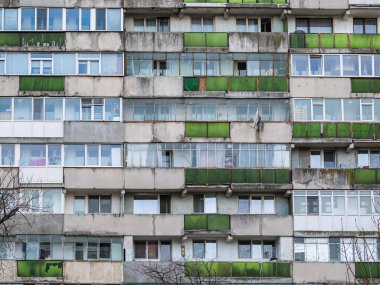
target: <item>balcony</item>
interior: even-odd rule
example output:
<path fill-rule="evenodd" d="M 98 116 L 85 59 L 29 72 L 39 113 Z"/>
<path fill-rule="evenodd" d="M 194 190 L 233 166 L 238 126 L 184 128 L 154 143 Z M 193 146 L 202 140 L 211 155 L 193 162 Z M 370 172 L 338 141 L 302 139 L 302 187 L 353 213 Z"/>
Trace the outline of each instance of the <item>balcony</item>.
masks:
<path fill-rule="evenodd" d="M 304 169 L 292 169 L 293 179 L 293 183 L 294 189 L 351 189 L 354 182 L 354 169 L 318 169 L 306 168 Z"/>
<path fill-rule="evenodd" d="M 184 33 L 184 47 L 187 48 L 199 47 L 218 48 L 228 48 L 228 33 L 219 33 L 215 32 L 211 33 L 203 33 L 188 32 Z"/>
<path fill-rule="evenodd" d="M 380 49 L 380 35 L 353 34 L 312 34 L 294 33 L 290 35 L 290 48 L 305 48 L 310 49 L 314 48 L 319 49 L 321 48 L 326 49 L 368 49 L 375 50 Z"/>
<path fill-rule="evenodd" d="M 34 277 L 32 278 L 41 277 L 43 278 L 48 277 L 63 278 L 63 261 L 43 260 L 35 260 L 31 261 L 27 260 L 17 260 L 17 277 L 29 278 Z"/>
<path fill-rule="evenodd" d="M 380 184 L 380 169 L 355 169 L 354 172 L 354 184 L 372 185 L 379 184 Z"/>
<path fill-rule="evenodd" d="M 192 138 L 229 138 L 230 136 L 230 124 L 228 123 L 204 122 L 186 122 L 185 125 L 185 137 Z"/>
<path fill-rule="evenodd" d="M 0 32 L 0 47 L 4 47 L 17 48 L 21 47 L 24 48 L 48 48 L 49 50 L 53 48 L 58 50 L 62 49 L 65 45 L 65 39 L 66 41 L 65 33 L 59 32 L 48 32 L 50 33 L 36 32 L 33 33 L 29 32 Z"/>
<path fill-rule="evenodd" d="M 65 89 L 65 81 L 64 77 L 54 76 L 20 76 L 19 79 L 19 90 L 21 93 L 26 92 L 34 91 L 35 92 L 43 92 L 52 91 L 57 92 L 64 91 Z"/>
<path fill-rule="evenodd" d="M 285 77 L 227 77 L 219 76 L 217 77 L 184 77 L 183 90 L 186 92 L 201 92 L 208 91 L 231 92 L 288 92 L 288 79 Z"/>
<path fill-rule="evenodd" d="M 184 231 L 205 231 L 207 232 L 212 231 L 221 232 L 225 232 L 230 230 L 230 215 L 214 214 L 193 214 L 189 215 L 184 215 Z"/>
<path fill-rule="evenodd" d="M 380 263 L 378 262 L 358 262 L 356 263 L 355 264 L 355 277 L 360 280 L 368 280 L 379 279 L 380 277 Z"/>
<path fill-rule="evenodd" d="M 380 79 L 353 79 L 352 77 L 351 82 L 351 93 L 380 93 Z"/>
<path fill-rule="evenodd" d="M 186 262 L 185 268 L 190 276 L 195 276 L 200 273 L 202 276 L 202 268 L 204 268 L 204 276 L 206 276 L 207 272 L 212 272 L 217 277 L 226 277 L 239 278 L 243 277 L 260 278 L 291 278 L 291 263 L 279 262 L 231 262 L 215 262 L 211 263 L 203 262 L 204 263 L 196 262 Z"/>

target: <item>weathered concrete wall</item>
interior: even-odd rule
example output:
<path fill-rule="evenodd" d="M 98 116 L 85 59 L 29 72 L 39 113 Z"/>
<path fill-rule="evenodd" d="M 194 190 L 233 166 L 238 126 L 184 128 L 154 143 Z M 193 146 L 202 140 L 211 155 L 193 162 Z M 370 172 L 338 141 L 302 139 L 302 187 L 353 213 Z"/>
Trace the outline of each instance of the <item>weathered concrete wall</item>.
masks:
<path fill-rule="evenodd" d="M 231 234 L 239 236 L 293 236 L 293 221 L 292 216 L 264 215 L 231 215 Z"/>
<path fill-rule="evenodd" d="M 100 97 L 117 97 L 123 94 L 123 77 L 83 77 L 65 76 L 65 91 L 67 96 Z"/>
<path fill-rule="evenodd" d="M 125 48 L 127 52 L 183 52 L 183 33 L 176 33 L 172 32 L 168 33 L 141 32 L 140 32 L 127 32 L 125 35 Z"/>
<path fill-rule="evenodd" d="M 123 168 L 70 168 L 66 167 L 64 170 L 64 182 L 65 188 L 72 189 L 123 189 L 124 185 L 123 172 Z"/>
<path fill-rule="evenodd" d="M 15 231 L 15 234 L 50 235 L 63 235 L 63 229 L 64 219 L 63 215 L 59 214 L 37 214 L 35 215 L 31 214 L 27 214 L 23 217 L 19 216 L 17 218 L 19 222 L 17 222 L 17 227 Z"/>
<path fill-rule="evenodd" d="M 16 96 L 18 95 L 19 87 L 19 77 L 17 76 L 0 76 L 0 96 Z"/>
<path fill-rule="evenodd" d="M 185 132 L 185 124 L 183 123 L 167 122 L 169 123 L 129 123 L 125 124 L 125 141 L 130 143 L 135 142 L 135 143 L 156 142 L 180 142 L 183 140 Z"/>
<path fill-rule="evenodd" d="M 123 32 L 66 32 L 66 51 L 89 51 L 93 52 L 98 51 L 106 51 L 121 52 L 124 50 L 123 39 Z"/>
<path fill-rule="evenodd" d="M 124 124 L 120 122 L 100 122 L 96 121 L 86 122 L 77 122 L 66 121 L 64 124 L 64 143 L 99 143 L 122 144 L 124 141 Z"/>
<path fill-rule="evenodd" d="M 15 260 L 0 260 L 0 265 L 1 271 L 0 278 L 0 282 L 16 282 L 17 276 L 17 264 Z"/>
<path fill-rule="evenodd" d="M 181 77 L 170 76 L 168 77 L 163 76 L 155 77 L 152 76 L 148 77 L 135 77 L 129 76 L 124 78 L 124 82 L 125 96 L 128 97 L 182 97 L 183 89 L 183 78 Z"/>
<path fill-rule="evenodd" d="M 292 129 L 290 123 L 279 123 L 265 122 L 263 126 L 259 131 L 256 130 L 253 123 L 237 123 L 231 122 L 230 127 L 231 141 L 239 143 L 287 143 L 291 141 L 292 137 Z"/>
<path fill-rule="evenodd" d="M 103 262 L 99 261 L 87 262 L 74 262 L 65 261 L 63 266 L 64 278 L 64 283 L 94 283 L 121 284 L 123 276 L 123 262 L 113 262 L 107 261 Z"/>
<path fill-rule="evenodd" d="M 184 215 L 167 215 L 163 214 L 157 215 L 152 215 L 148 214 L 144 215 L 106 215 L 96 215 L 65 215 L 64 226 L 64 234 L 71 235 L 101 235 L 110 236 L 115 235 L 120 236 L 125 235 L 140 236 L 144 236 L 148 237 L 153 236 L 179 236 L 183 235 L 184 223 Z"/>
<path fill-rule="evenodd" d="M 288 52 L 288 33 L 262 33 L 229 33 L 229 51 L 232 52 L 267 52 L 277 52 L 284 53 Z"/>
<path fill-rule="evenodd" d="M 290 7 L 293 9 L 320 9 L 324 10 L 325 9 L 348 9 L 348 0 L 332 0 L 334 1 L 328 0 L 290 0 Z"/>
<path fill-rule="evenodd" d="M 303 283 L 307 282 L 318 283 L 333 283 L 346 284 L 347 278 L 347 265 L 344 263 L 328 263 L 320 262 L 322 263 L 311 262 L 303 263 L 299 262 L 295 262 L 293 265 L 293 281 L 296 283 Z M 351 263 L 350 266 L 354 269 L 355 265 Z M 352 275 L 350 280 L 355 280 Z"/>
<path fill-rule="evenodd" d="M 325 98 L 349 98 L 351 91 L 351 83 L 349 78 L 324 78 L 310 77 L 306 78 L 296 77 L 291 77 L 289 81 L 290 83 L 290 91 L 293 97 L 319 98 L 323 96 Z"/>
<path fill-rule="evenodd" d="M 294 189 L 349 189 L 352 187 L 353 179 L 353 171 L 348 169 L 311 169 L 308 168 L 304 169 L 292 169 L 293 179 L 293 185 Z"/>

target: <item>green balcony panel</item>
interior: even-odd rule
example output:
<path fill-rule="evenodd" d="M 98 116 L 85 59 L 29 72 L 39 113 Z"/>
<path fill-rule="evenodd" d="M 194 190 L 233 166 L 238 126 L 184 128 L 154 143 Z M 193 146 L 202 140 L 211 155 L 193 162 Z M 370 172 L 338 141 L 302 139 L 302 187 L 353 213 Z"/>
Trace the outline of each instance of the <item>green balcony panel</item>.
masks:
<path fill-rule="evenodd" d="M 353 138 L 358 139 L 374 139 L 374 134 L 373 125 L 370 123 L 354 123 L 352 127 L 353 131 Z"/>
<path fill-rule="evenodd" d="M 187 47 L 206 47 L 206 38 L 205 33 L 184 33 L 184 46 Z"/>
<path fill-rule="evenodd" d="M 305 34 L 301 33 L 292 33 L 294 34 L 290 34 L 290 42 L 291 48 L 305 48 Z"/>
<path fill-rule="evenodd" d="M 375 139 L 380 139 L 380 123 L 376 123 L 372 126 L 374 127 Z"/>
<path fill-rule="evenodd" d="M 334 48 L 334 34 L 320 34 L 320 48 Z"/>
<path fill-rule="evenodd" d="M 42 76 L 20 76 L 19 79 L 19 85 L 20 91 L 64 91 L 64 77 Z"/>
<path fill-rule="evenodd" d="M 349 44 L 348 38 L 348 34 L 335 34 L 335 38 L 334 36 L 335 41 L 334 44 L 335 48 L 348 48 Z"/>
<path fill-rule="evenodd" d="M 276 183 L 276 170 L 274 169 L 263 169 L 262 172 L 262 183 Z"/>
<path fill-rule="evenodd" d="M 290 171 L 286 169 L 276 169 L 275 172 L 276 178 L 276 183 L 280 184 L 280 183 L 284 184 L 285 183 L 290 183 Z"/>
<path fill-rule="evenodd" d="M 227 262 L 212 262 L 211 265 L 210 272 L 214 275 L 212 276 L 225 277 L 230 277 L 231 275 L 231 263 Z"/>
<path fill-rule="evenodd" d="M 46 46 L 61 47 L 65 45 L 65 33 L 21 33 L 21 43 L 23 47 L 34 46 Z"/>
<path fill-rule="evenodd" d="M 241 0 L 241 3 L 259 3 L 259 0 Z M 232 3 L 231 0 L 229 0 L 229 3 Z"/>
<path fill-rule="evenodd" d="M 209 276 L 210 268 L 210 264 L 212 263 L 204 262 L 185 262 L 185 266 L 184 264 L 186 275 L 187 275 L 191 277 L 204 277 Z"/>
<path fill-rule="evenodd" d="M 228 215 L 224 215 L 218 214 L 216 215 L 207 215 L 208 222 L 207 225 L 207 230 L 214 231 L 225 231 L 230 230 L 230 216 Z"/>
<path fill-rule="evenodd" d="M 228 90 L 227 85 L 227 81 L 228 83 L 227 77 L 207 77 L 206 80 L 206 91 L 226 91 Z"/>
<path fill-rule="evenodd" d="M 260 271 L 261 273 L 261 264 L 258 262 L 247 262 L 246 265 L 246 277 L 259 277 L 261 276 Z"/>
<path fill-rule="evenodd" d="M 287 2 L 287 0 L 272 0 L 272 3 L 277 4 L 286 4 Z"/>
<path fill-rule="evenodd" d="M 337 127 L 336 123 L 323 123 L 323 137 L 326 138 L 337 138 Z"/>
<path fill-rule="evenodd" d="M 233 262 L 232 265 L 232 277 L 246 277 L 246 263 L 244 262 Z"/>
<path fill-rule="evenodd" d="M 276 263 L 276 277 L 289 278 L 291 278 L 291 264 L 289 263 Z"/>
<path fill-rule="evenodd" d="M 20 35 L 19 33 L 0 33 L 0 46 L 5 46 L 16 47 L 21 46 Z"/>
<path fill-rule="evenodd" d="M 359 279 L 366 279 L 370 280 L 373 278 L 380 278 L 380 272 L 379 263 L 367 262 L 358 262 L 356 263 L 355 264 L 355 277 Z"/>
<path fill-rule="evenodd" d="M 293 123 L 293 138 L 306 138 L 307 136 L 307 124 L 305 123 Z"/>
<path fill-rule="evenodd" d="M 183 81 L 184 91 L 199 91 L 200 79 L 197 77 L 184 77 Z"/>
<path fill-rule="evenodd" d="M 186 169 L 185 175 L 186 184 L 207 184 L 207 179 L 208 179 L 207 175 L 207 171 L 206 171 L 203 169 Z"/>
<path fill-rule="evenodd" d="M 262 265 L 262 277 L 274 277 L 276 276 L 275 271 L 275 263 L 265 262 L 263 262 Z"/>
<path fill-rule="evenodd" d="M 63 275 L 63 262 L 61 261 L 40 261 L 40 269 L 41 277 L 62 277 Z"/>
<path fill-rule="evenodd" d="M 373 80 L 371 79 L 351 79 L 351 92 L 354 93 L 373 93 Z"/>
<path fill-rule="evenodd" d="M 354 49 L 365 48 L 371 48 L 371 35 L 361 34 L 350 34 L 350 48 Z"/>
<path fill-rule="evenodd" d="M 307 138 L 320 138 L 321 136 L 321 124 L 319 123 L 307 123 Z"/>
<path fill-rule="evenodd" d="M 380 170 L 378 167 L 376 170 L 376 184 L 380 184 Z"/>
<path fill-rule="evenodd" d="M 305 34 L 305 44 L 306 48 L 319 48 L 319 34 Z"/>
<path fill-rule="evenodd" d="M 243 3 L 243 0 L 230 0 L 227 2 L 232 3 Z M 254 1 L 256 0 L 251 0 Z"/>
<path fill-rule="evenodd" d="M 226 0 L 207 0 L 204 2 L 209 3 L 225 3 L 228 1 Z"/>
<path fill-rule="evenodd" d="M 209 47 L 228 47 L 228 33 L 206 33 L 206 46 Z"/>
<path fill-rule="evenodd" d="M 272 91 L 277 92 L 287 92 L 288 90 L 288 81 L 286 77 L 274 77 L 273 80 L 273 87 Z"/>
<path fill-rule="evenodd" d="M 355 169 L 354 174 L 354 183 L 357 184 L 376 184 L 377 178 L 376 176 L 377 174 L 375 169 Z"/>
<path fill-rule="evenodd" d="M 231 172 L 231 182 L 234 183 L 246 183 L 246 169 L 232 169 Z"/>
<path fill-rule="evenodd" d="M 17 262 L 17 276 L 20 277 L 63 277 L 63 261 L 31 261 L 21 260 Z"/>
<path fill-rule="evenodd" d="M 228 123 L 214 123 L 209 122 L 208 124 L 207 135 L 210 138 L 229 138 L 230 136 L 230 124 Z"/>
<path fill-rule="evenodd" d="M 260 183 L 261 181 L 261 174 L 259 169 L 247 169 L 246 172 L 246 183 Z"/>
<path fill-rule="evenodd" d="M 373 92 L 376 93 L 380 93 L 380 79 L 374 79 L 372 80 L 373 86 Z"/>
<path fill-rule="evenodd" d="M 243 91 L 250 91 L 252 92 L 257 91 L 257 81 L 258 81 L 256 77 L 246 77 L 245 80 L 245 90 Z"/>
<path fill-rule="evenodd" d="M 375 49 L 380 49 L 380 35 L 376 34 L 378 35 L 372 35 L 372 48 Z"/>
<path fill-rule="evenodd" d="M 207 230 L 207 215 L 199 215 L 193 214 L 195 215 L 185 215 L 184 220 L 184 229 L 187 230 L 199 230 L 199 231 L 203 230 Z"/>
<path fill-rule="evenodd" d="M 238 92 L 245 91 L 246 78 L 244 77 L 231 77 L 230 80 L 230 91 Z"/>
<path fill-rule="evenodd" d="M 265 91 L 269 92 L 273 91 L 273 77 L 259 77 L 258 80 L 258 91 Z"/>
<path fill-rule="evenodd" d="M 220 184 L 228 184 L 231 182 L 230 173 L 230 169 L 208 169 L 207 172 L 208 179 L 207 180 L 207 184 L 217 185 Z"/>
<path fill-rule="evenodd" d="M 349 123 L 336 123 L 337 127 L 337 138 L 351 138 L 351 124 Z"/>
<path fill-rule="evenodd" d="M 185 137 L 202 137 L 206 138 L 207 136 L 207 123 L 205 122 L 186 122 L 185 127 Z"/>

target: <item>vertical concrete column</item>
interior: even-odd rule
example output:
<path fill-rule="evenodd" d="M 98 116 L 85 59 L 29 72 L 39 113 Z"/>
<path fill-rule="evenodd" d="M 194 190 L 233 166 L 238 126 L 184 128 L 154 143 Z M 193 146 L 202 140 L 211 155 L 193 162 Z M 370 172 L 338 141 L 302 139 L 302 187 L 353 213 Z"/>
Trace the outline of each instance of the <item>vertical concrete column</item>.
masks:
<path fill-rule="evenodd" d="M 125 257 L 125 261 L 133 261 L 134 254 L 133 243 L 133 236 L 124 236 L 124 243 Z"/>
<path fill-rule="evenodd" d="M 278 255 L 278 259 L 281 260 L 292 261 L 293 259 L 293 237 L 279 237 L 278 242 L 278 252 L 277 250 Z"/>

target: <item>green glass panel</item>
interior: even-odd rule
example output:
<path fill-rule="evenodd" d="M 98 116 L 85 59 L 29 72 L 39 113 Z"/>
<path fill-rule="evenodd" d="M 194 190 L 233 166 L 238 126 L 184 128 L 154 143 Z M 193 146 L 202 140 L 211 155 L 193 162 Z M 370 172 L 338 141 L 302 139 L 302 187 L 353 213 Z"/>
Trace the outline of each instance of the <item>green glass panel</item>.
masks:
<path fill-rule="evenodd" d="M 276 277 L 291 278 L 291 264 L 289 263 L 276 263 Z"/>
<path fill-rule="evenodd" d="M 356 49 L 357 48 L 371 48 L 371 35 L 361 34 L 350 34 L 350 48 Z"/>
<path fill-rule="evenodd" d="M 276 92 L 287 92 L 288 90 L 288 81 L 286 77 L 274 77 L 273 80 L 273 91 Z"/>
<path fill-rule="evenodd" d="M 229 0 L 229 3 L 243 3 L 243 0 Z M 254 1 L 256 0 L 251 0 Z"/>
<path fill-rule="evenodd" d="M 276 170 L 274 169 L 263 169 L 262 172 L 262 183 L 276 183 Z"/>
<path fill-rule="evenodd" d="M 245 87 L 246 82 L 246 78 L 244 77 L 231 77 L 230 80 L 230 91 L 240 92 L 242 91 L 246 91 L 246 85 Z"/>
<path fill-rule="evenodd" d="M 357 184 L 376 184 L 376 170 L 372 169 L 355 169 L 354 174 L 354 183 Z"/>
<path fill-rule="evenodd" d="M 208 125 L 208 131 L 207 133 L 209 138 L 226 138 L 230 137 L 230 124 L 228 123 L 213 123 L 209 122 Z"/>
<path fill-rule="evenodd" d="M 371 79 L 351 79 L 351 92 L 354 93 L 373 93 L 373 83 Z"/>
<path fill-rule="evenodd" d="M 227 91 L 227 84 L 228 80 L 227 77 L 207 77 L 206 80 L 206 91 Z"/>
<path fill-rule="evenodd" d="M 380 123 L 375 123 L 374 125 L 375 139 L 379 139 L 380 137 Z"/>
<path fill-rule="evenodd" d="M 380 79 L 374 79 L 372 80 L 373 86 L 373 92 L 376 93 L 380 93 Z"/>
<path fill-rule="evenodd" d="M 18 277 L 63 277 L 63 261 L 31 261 L 21 260 L 17 262 L 17 273 Z"/>
<path fill-rule="evenodd" d="M 250 91 L 252 92 L 257 91 L 257 78 L 255 77 L 246 77 L 245 80 L 245 91 Z"/>
<path fill-rule="evenodd" d="M 260 77 L 258 83 L 258 91 L 273 91 L 273 81 L 274 81 L 273 77 Z"/>
<path fill-rule="evenodd" d="M 378 35 L 372 35 L 372 48 L 375 49 L 380 49 L 380 35 L 376 34 Z"/>
<path fill-rule="evenodd" d="M 306 48 L 319 48 L 319 34 L 305 34 L 305 44 Z"/>
<path fill-rule="evenodd" d="M 207 230 L 207 215 L 199 215 L 193 214 L 195 215 L 185 215 L 184 220 L 184 226 L 185 230 Z"/>
<path fill-rule="evenodd" d="M 273 263 L 267 262 L 263 262 L 262 265 L 262 277 L 275 277 L 275 264 Z"/>
<path fill-rule="evenodd" d="M 206 33 L 206 46 L 209 47 L 228 47 L 228 33 Z"/>
<path fill-rule="evenodd" d="M 291 48 L 305 48 L 305 34 L 301 33 L 292 33 L 294 34 L 290 34 L 290 42 Z"/>
<path fill-rule="evenodd" d="M 185 127 L 185 137 L 202 137 L 206 138 L 207 136 L 207 123 L 205 122 L 186 122 Z"/>
<path fill-rule="evenodd" d="M 184 77 L 183 82 L 184 91 L 199 91 L 199 85 L 200 79 L 197 77 Z"/>
<path fill-rule="evenodd" d="M 287 2 L 287 0 L 272 0 L 272 3 L 277 4 L 286 4 Z"/>
<path fill-rule="evenodd" d="M 23 47 L 32 46 L 50 46 L 61 47 L 65 45 L 65 33 L 21 33 L 21 42 Z"/>
<path fill-rule="evenodd" d="M 351 124 L 349 123 L 337 123 L 337 138 L 351 138 Z"/>
<path fill-rule="evenodd" d="M 41 91 L 42 89 L 42 84 L 41 77 L 35 76 L 29 76 L 31 77 L 25 76 L 20 76 L 19 79 L 19 87 L 20 91 Z"/>
<path fill-rule="evenodd" d="M 373 125 L 370 123 L 354 123 L 353 126 L 353 138 L 358 139 L 373 139 L 374 137 Z"/>
<path fill-rule="evenodd" d="M 222 277 L 229 277 L 231 274 L 231 264 L 227 262 L 215 262 L 213 263 L 212 264 L 211 270 L 210 272 L 215 275 L 211 275 L 213 276 Z"/>
<path fill-rule="evenodd" d="M 374 278 L 379 278 L 380 276 L 378 268 L 378 263 L 362 262 L 359 262 L 355 263 L 355 277 L 359 279 L 366 279 L 371 280 Z"/>
<path fill-rule="evenodd" d="M 206 184 L 207 182 L 207 171 L 204 169 L 186 169 L 186 184 Z"/>
<path fill-rule="evenodd" d="M 230 183 L 231 180 L 230 175 L 230 169 L 208 169 L 207 171 L 208 173 L 208 177 L 207 184 L 211 184 L 215 185 L 222 184 L 226 184 Z"/>
<path fill-rule="evenodd" d="M 246 277 L 260 277 L 260 263 L 258 262 L 247 262 L 246 265 Z"/>
<path fill-rule="evenodd" d="M 320 34 L 320 47 L 323 48 L 334 48 L 334 34 Z"/>
<path fill-rule="evenodd" d="M 246 263 L 244 262 L 233 262 L 232 265 L 232 277 L 245 277 L 246 269 Z"/>
<path fill-rule="evenodd" d="M 208 225 L 207 229 L 211 231 L 225 231 L 230 229 L 230 216 L 228 215 L 222 215 L 218 214 L 216 215 L 207 215 L 208 221 Z"/>
<path fill-rule="evenodd" d="M 348 34 L 335 34 L 335 48 L 348 48 L 349 44 L 348 43 Z"/>
<path fill-rule="evenodd" d="M 234 183 L 246 183 L 246 170 L 244 169 L 232 169 L 232 178 L 231 182 Z"/>
<path fill-rule="evenodd" d="M 337 138 L 337 127 L 336 123 L 323 123 L 323 137 L 326 138 Z"/>
<path fill-rule="evenodd" d="M 209 3 L 227 3 L 227 0 L 207 0 L 204 2 Z"/>
<path fill-rule="evenodd" d="M 184 46 L 187 47 L 205 47 L 206 45 L 206 38 L 205 33 L 184 33 Z"/>
<path fill-rule="evenodd" d="M 41 78 L 42 87 L 42 91 L 64 91 L 64 77 L 47 77 L 45 76 Z"/>
<path fill-rule="evenodd" d="M 6 45 L 6 34 L 4 33 L 0 33 L 0 46 L 2 46 Z"/>
<path fill-rule="evenodd" d="M 40 269 L 41 277 L 62 277 L 63 275 L 63 262 L 61 261 L 40 261 Z"/>
<path fill-rule="evenodd" d="M 307 124 L 305 123 L 293 123 L 293 138 L 306 138 L 307 136 Z"/>
<path fill-rule="evenodd" d="M 260 170 L 256 169 L 246 169 L 246 183 L 261 183 L 261 179 Z"/>
<path fill-rule="evenodd" d="M 5 45 L 10 46 L 16 47 L 20 46 L 20 34 L 16 33 L 6 33 L 6 36 Z"/>
<path fill-rule="evenodd" d="M 320 138 L 321 136 L 321 124 L 319 123 L 307 123 L 307 138 Z"/>
<path fill-rule="evenodd" d="M 290 183 L 290 171 L 286 169 L 277 169 L 275 170 L 276 178 L 276 183 Z"/>
<path fill-rule="evenodd" d="M 197 276 L 198 277 L 203 277 L 208 276 L 209 269 L 210 263 L 204 262 L 185 262 L 185 271 L 188 276 L 193 277 Z"/>
<path fill-rule="evenodd" d="M 380 168 L 376 169 L 376 184 L 380 184 L 380 169 L 378 169 Z"/>

